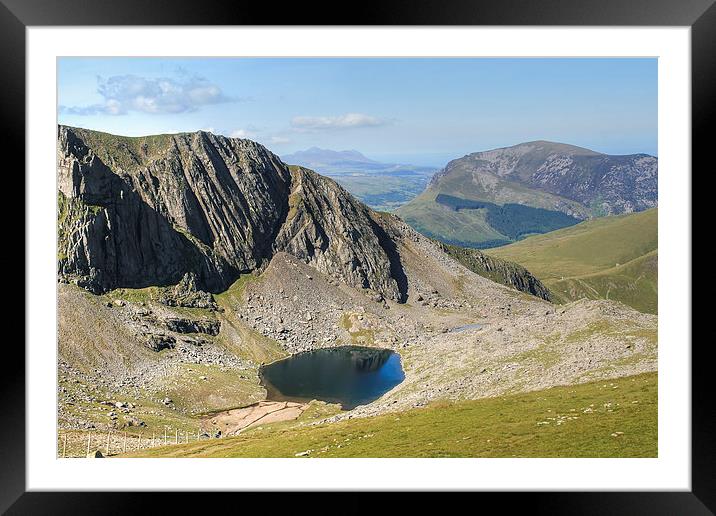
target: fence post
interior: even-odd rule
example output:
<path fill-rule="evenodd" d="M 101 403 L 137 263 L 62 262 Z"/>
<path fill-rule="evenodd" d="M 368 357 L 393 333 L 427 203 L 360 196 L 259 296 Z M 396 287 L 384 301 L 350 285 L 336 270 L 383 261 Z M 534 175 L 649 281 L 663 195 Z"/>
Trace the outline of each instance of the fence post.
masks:
<path fill-rule="evenodd" d="M 165 426 L 164 433 L 164 443 L 166 446 L 167 442 L 167 429 Z"/>
<path fill-rule="evenodd" d="M 91 439 L 91 432 L 88 432 L 87 450 L 86 455 L 87 456 L 89 456 L 90 451 Z"/>
<path fill-rule="evenodd" d="M 178 429 L 176 429 L 175 432 L 175 444 L 178 444 L 179 440 L 178 442 Z"/>
<path fill-rule="evenodd" d="M 65 458 L 66 456 L 67 435 L 67 433 L 66 432 L 64 435 L 63 441 L 63 445 L 62 458 Z"/>
<path fill-rule="evenodd" d="M 109 456 L 110 454 L 110 448 L 111 444 L 110 441 L 111 431 L 108 431 L 107 438 L 107 446 L 106 455 Z"/>
<path fill-rule="evenodd" d="M 123 443 L 123 453 L 126 453 L 127 437 L 127 433 L 125 430 L 124 434 Z"/>

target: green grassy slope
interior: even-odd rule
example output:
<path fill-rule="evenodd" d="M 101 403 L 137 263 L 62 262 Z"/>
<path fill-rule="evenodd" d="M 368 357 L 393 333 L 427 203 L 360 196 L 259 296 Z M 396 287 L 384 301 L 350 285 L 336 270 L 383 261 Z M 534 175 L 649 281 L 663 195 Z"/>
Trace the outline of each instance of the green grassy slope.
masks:
<path fill-rule="evenodd" d="M 484 181 L 476 181 L 472 167 L 468 165 L 464 167 L 453 167 L 449 173 L 441 176 L 437 184 L 433 184 L 426 192 L 430 192 L 433 198 L 439 193 L 446 194 L 473 200 L 480 200 L 500 204 L 513 203 L 549 209 L 558 204 L 569 206 L 573 212 L 586 216 L 589 212 L 588 208 L 576 201 L 530 187 L 519 182 L 503 177 L 499 178 L 495 177 L 488 178 Z"/>
<path fill-rule="evenodd" d="M 307 426 L 285 423 L 257 428 L 237 437 L 150 449 L 140 454 L 147 457 L 292 457 L 310 450 L 309 457 L 657 457 L 657 373 L 648 373 L 631 377 L 587 383 L 504 397 L 458 402 L 439 402 L 424 408 L 369 418 L 353 419 L 331 424 Z"/>
<path fill-rule="evenodd" d="M 132 170 L 147 164 L 157 157 L 166 153 L 171 147 L 173 134 L 168 134 L 134 137 L 114 135 L 109 133 L 73 127 L 72 131 L 79 134 L 86 144 L 101 158 L 104 163 L 126 170 Z"/>
<path fill-rule="evenodd" d="M 564 302 L 585 297 L 593 299 L 602 298 L 618 300 L 639 310 L 650 313 L 657 313 L 658 208 L 637 213 L 596 219 L 543 235 L 533 236 L 519 242 L 500 248 L 490 249 L 487 254 L 522 264 L 547 286 L 557 299 Z"/>
<path fill-rule="evenodd" d="M 425 192 L 410 202 L 398 208 L 395 212 L 415 229 L 426 236 L 451 244 L 479 248 L 505 244 L 511 241 L 508 236 L 500 233 L 489 225 L 487 221 L 487 209 L 481 209 L 456 211 L 435 201 L 436 193 Z"/>

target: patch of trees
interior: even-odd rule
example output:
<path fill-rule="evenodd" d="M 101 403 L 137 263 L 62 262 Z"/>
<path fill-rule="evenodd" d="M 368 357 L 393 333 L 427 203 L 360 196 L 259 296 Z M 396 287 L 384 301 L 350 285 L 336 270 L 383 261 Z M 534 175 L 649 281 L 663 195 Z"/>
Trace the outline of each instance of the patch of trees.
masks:
<path fill-rule="evenodd" d="M 493 203 L 464 199 L 444 194 L 438 194 L 435 201 L 456 211 L 468 209 L 486 209 L 486 221 L 494 229 L 513 240 L 517 240 L 529 234 L 536 233 L 544 233 L 565 227 L 571 226 L 581 222 L 579 219 L 558 211 L 532 207 L 513 203 L 508 203 L 501 206 Z"/>

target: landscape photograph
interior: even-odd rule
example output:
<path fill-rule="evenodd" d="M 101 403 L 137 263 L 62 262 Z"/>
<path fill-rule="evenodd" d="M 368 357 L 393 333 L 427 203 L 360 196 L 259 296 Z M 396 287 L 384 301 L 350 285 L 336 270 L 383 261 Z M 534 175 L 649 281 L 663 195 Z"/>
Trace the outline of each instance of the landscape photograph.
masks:
<path fill-rule="evenodd" d="M 657 58 L 297 58 L 62 57 L 57 59 L 57 458 L 625 458 L 658 456 L 658 131 Z"/>

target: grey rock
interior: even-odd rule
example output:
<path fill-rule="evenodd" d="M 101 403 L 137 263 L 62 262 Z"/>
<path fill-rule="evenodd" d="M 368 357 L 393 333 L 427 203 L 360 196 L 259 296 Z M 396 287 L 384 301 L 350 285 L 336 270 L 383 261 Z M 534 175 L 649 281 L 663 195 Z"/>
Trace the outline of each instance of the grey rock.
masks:
<path fill-rule="evenodd" d="M 147 346 L 154 351 L 160 351 L 164 349 L 171 349 L 175 347 L 176 341 L 175 337 L 170 335 L 162 334 L 151 333 L 143 335 L 144 342 Z"/>
<path fill-rule="evenodd" d="M 171 331 L 179 333 L 202 333 L 215 336 L 218 335 L 220 328 L 220 323 L 216 320 L 195 320 L 184 318 L 169 318 L 164 321 L 165 326 Z"/>
<path fill-rule="evenodd" d="M 516 263 L 488 255 L 479 250 L 436 242 L 437 246 L 468 269 L 484 277 L 549 301 L 553 301 L 553 295 L 545 285 L 524 267 Z M 422 300 L 420 294 L 417 299 Z"/>
<path fill-rule="evenodd" d="M 609 155 L 570 145 L 545 141 L 535 141 L 509 147 L 474 153 L 452 161 L 440 172 L 432 178 L 429 188 L 439 185 L 446 177 L 464 175 L 475 178 L 476 184 L 482 184 L 484 178 L 500 181 L 510 181 L 566 199 L 564 203 L 544 207 L 558 210 L 578 218 L 586 218 L 592 214 L 585 207 L 589 206 L 601 215 L 627 213 L 657 206 L 658 159 L 646 154 L 622 155 Z M 577 201 L 571 204 L 567 200 Z"/>
<path fill-rule="evenodd" d="M 209 293 L 223 291 L 242 273 L 262 269 L 275 252 L 284 251 L 352 286 L 371 289 L 389 299 L 404 301 L 407 287 L 393 236 L 393 221 L 370 210 L 333 181 L 301 167 L 287 167 L 281 160 L 258 143 L 201 132 L 136 138 L 121 137 L 83 129 L 58 126 L 59 266 L 60 278 L 97 293 L 120 287 L 134 288 L 149 285 L 176 285 L 175 289 L 165 291 L 161 302 L 180 306 L 215 307 Z"/>

